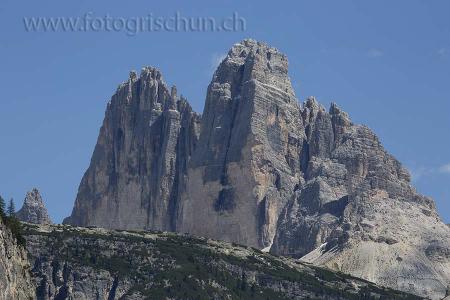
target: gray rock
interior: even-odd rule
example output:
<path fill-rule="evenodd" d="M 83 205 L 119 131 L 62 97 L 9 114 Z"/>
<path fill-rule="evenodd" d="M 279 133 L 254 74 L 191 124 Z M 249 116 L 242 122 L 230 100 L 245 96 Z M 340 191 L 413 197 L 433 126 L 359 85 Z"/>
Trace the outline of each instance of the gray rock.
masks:
<path fill-rule="evenodd" d="M 31 191 L 27 192 L 22 208 L 18 211 L 16 215 L 18 219 L 24 222 L 32 223 L 37 224 L 50 224 L 52 223 L 42 199 L 42 198 L 39 192 L 35 187 Z"/>
<path fill-rule="evenodd" d="M 300 117 L 300 107 L 297 102 L 287 74 L 288 61 L 286 57 L 276 49 L 252 40 L 246 40 L 241 43 L 235 44 L 218 68 L 208 89 L 201 125 L 201 132 L 198 144 L 190 162 L 188 172 L 188 183 L 182 198 L 178 231 L 216 238 L 262 248 L 270 246 L 275 233 L 278 215 L 292 194 L 301 172 L 301 151 L 304 138 L 304 130 Z"/>
<path fill-rule="evenodd" d="M 57 299 L 229 299 L 356 299 L 360 294 L 370 295 L 375 299 L 421 299 L 414 296 L 382 287 L 350 276 L 315 267 L 290 259 L 273 256 L 251 248 L 224 242 L 171 233 L 158 233 L 145 231 L 121 232 L 96 228 L 76 228 L 68 226 L 34 226 L 27 224 L 24 231 L 30 259 L 33 265 L 32 272 L 36 287 L 36 297 L 44 300 Z"/>
<path fill-rule="evenodd" d="M 366 126 L 353 124 L 348 115 L 333 103 L 328 111 L 312 96 L 301 106 L 295 96 L 289 79 L 287 57 L 275 49 L 251 39 L 234 45 L 217 69 L 209 86 L 202 118 L 193 112 L 186 100 L 178 98 L 176 88 L 169 90 L 163 81 L 160 72 L 153 68 L 145 68 L 140 76 L 132 72 L 129 80 L 121 85 L 110 101 L 90 165 L 82 180 L 72 214 L 64 223 L 84 226 L 93 225 L 110 228 L 172 230 L 240 243 L 336 269 L 391 287 L 435 298 L 443 296 L 450 277 L 450 260 L 448 256 L 450 229 L 440 219 L 432 200 L 417 193 L 411 184 L 409 172 L 384 149 L 376 135 Z"/>
<path fill-rule="evenodd" d="M 30 274 L 30 266 L 25 249 L 19 245 L 9 229 L 0 216 L 0 300 L 21 299 L 34 299 L 35 289 Z"/>
<path fill-rule="evenodd" d="M 109 228 L 146 228 L 162 230 L 174 230 L 176 215 L 179 203 L 180 193 L 185 183 L 187 164 L 197 142 L 200 116 L 194 113 L 186 100 L 182 97 L 178 97 L 174 87 L 170 93 L 159 70 L 150 67 L 142 68 L 139 78 L 135 72 L 131 72 L 128 80 L 120 85 L 108 104 L 105 116 L 89 168 L 84 175 L 79 188 L 72 215 L 64 220 L 64 223 L 84 226 L 93 225 Z"/>
<path fill-rule="evenodd" d="M 352 124 L 347 115 L 333 103 L 328 114 L 314 99 L 309 99 L 302 108 L 302 114 L 307 134 L 308 164 L 304 174 L 304 179 L 280 216 L 277 231 L 271 251 L 275 254 L 293 256 L 314 264 L 327 266 L 371 281 L 435 299 L 440 299 L 444 294 L 446 285 L 450 280 L 450 229 L 442 223 L 437 213 L 432 200 L 417 193 L 410 183 L 410 176 L 397 160 L 386 152 L 376 136 L 367 127 Z"/>

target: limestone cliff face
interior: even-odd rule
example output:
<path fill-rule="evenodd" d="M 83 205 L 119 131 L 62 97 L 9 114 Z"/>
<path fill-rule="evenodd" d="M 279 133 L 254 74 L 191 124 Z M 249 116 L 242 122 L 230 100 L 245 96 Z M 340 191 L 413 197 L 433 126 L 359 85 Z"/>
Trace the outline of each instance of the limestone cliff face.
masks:
<path fill-rule="evenodd" d="M 203 117 L 193 113 L 188 103 L 176 96 L 176 91 L 169 92 L 157 69 L 145 68 L 139 77 L 133 72 L 129 80 L 120 86 L 109 104 L 90 166 L 82 180 L 72 215 L 64 222 L 76 225 L 95 225 L 110 228 L 125 228 L 174 230 L 269 249 L 273 253 L 300 258 L 318 265 L 324 265 L 392 287 L 435 298 L 444 297 L 446 285 L 450 283 L 450 228 L 440 220 L 432 200 L 417 193 L 410 183 L 410 174 L 382 146 L 376 135 L 368 127 L 353 124 L 348 115 L 334 103 L 328 111 L 311 96 L 302 106 L 298 103 L 289 80 L 287 58 L 276 49 L 252 40 L 246 40 L 233 46 L 216 71 L 208 88 Z"/>
<path fill-rule="evenodd" d="M 318 265 L 324 265 L 388 286 L 395 286 L 400 289 L 436 299 L 442 298 L 450 278 L 450 231 L 437 214 L 432 200 L 417 193 L 411 185 L 409 175 L 399 162 L 385 151 L 378 139 L 367 127 L 352 124 L 347 115 L 334 104 L 328 113 L 313 98 L 305 103 L 302 114 L 307 133 L 308 163 L 304 176 L 291 199 L 280 216 L 277 232 L 271 252 L 300 258 Z"/>
<path fill-rule="evenodd" d="M 120 85 L 109 103 L 90 165 L 81 182 L 72 215 L 63 222 L 81 226 L 94 225 L 109 228 L 148 228 L 164 230 L 173 230 L 174 216 L 179 204 L 180 189 L 184 184 L 187 163 L 197 141 L 199 116 L 193 112 L 186 100 L 177 96 L 176 88 L 168 89 L 159 70 L 152 68 L 144 68 L 139 77 L 134 72 L 130 73 L 129 80 Z"/>
<path fill-rule="evenodd" d="M 31 279 L 30 267 L 24 247 L 19 246 L 8 228 L 5 225 L 0 216 L 0 300 L 21 299 L 34 299 L 34 293 L 35 289 Z"/>
<path fill-rule="evenodd" d="M 50 224 L 52 223 L 42 199 L 42 198 L 39 192 L 35 187 L 31 191 L 27 192 L 22 208 L 18 211 L 16 215 L 18 219 L 24 222 L 32 223 L 37 224 Z"/>
<path fill-rule="evenodd" d="M 204 114 L 200 125 L 200 117 L 193 112 L 186 101 L 169 92 L 157 69 L 144 69 L 140 77 L 132 73 L 129 80 L 121 85 L 109 104 L 90 166 L 82 180 L 72 214 L 64 223 L 83 226 L 94 225 L 110 228 L 143 228 L 181 231 L 232 241 L 263 248 L 270 245 L 275 233 L 278 215 L 292 194 L 301 172 L 300 152 L 304 138 L 304 130 L 300 116 L 300 107 L 296 99 L 287 74 L 288 59 L 277 50 L 252 40 L 247 40 L 234 46 L 216 72 L 208 90 Z M 200 141 L 197 136 L 201 130 Z"/>
<path fill-rule="evenodd" d="M 263 248 L 270 245 L 274 236 L 279 213 L 291 196 L 300 176 L 301 162 L 301 149 L 304 138 L 304 130 L 300 116 L 300 110 L 287 74 L 288 64 L 287 58 L 277 50 L 251 40 L 234 45 L 218 68 L 208 89 L 202 121 L 199 144 L 189 164 L 187 189 L 183 195 L 182 207 L 178 230 Z"/>

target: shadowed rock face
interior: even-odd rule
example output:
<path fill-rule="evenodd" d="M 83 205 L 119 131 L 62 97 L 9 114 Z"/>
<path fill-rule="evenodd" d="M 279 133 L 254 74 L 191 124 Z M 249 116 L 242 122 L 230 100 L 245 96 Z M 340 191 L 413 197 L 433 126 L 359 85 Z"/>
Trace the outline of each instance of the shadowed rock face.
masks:
<path fill-rule="evenodd" d="M 175 213 L 179 204 L 179 191 L 184 185 L 187 163 L 197 141 L 199 116 L 193 112 L 186 100 L 177 96 L 176 87 L 170 91 L 164 82 L 160 72 L 153 68 L 144 68 L 139 77 L 133 71 L 127 81 L 120 85 L 108 104 L 104 119 L 90 165 L 81 182 L 71 217 L 67 218 L 64 222 L 76 225 L 94 225 L 109 228 L 148 228 L 162 230 L 173 230 L 176 217 Z"/>
<path fill-rule="evenodd" d="M 37 224 L 52 224 L 46 208 L 44 204 L 41 196 L 39 192 L 35 187 L 31 191 L 27 192 L 22 208 L 18 211 L 16 215 L 18 219 L 24 222 L 32 223 Z"/>
<path fill-rule="evenodd" d="M 450 228 L 440 220 L 432 200 L 417 193 L 410 183 L 410 175 L 393 156 L 387 153 L 374 133 L 367 127 L 353 124 L 347 114 L 334 103 L 327 112 L 312 96 L 302 105 L 298 104 L 289 80 L 287 58 L 276 49 L 252 40 L 246 40 L 234 45 L 217 69 L 209 86 L 202 118 L 193 112 L 186 101 L 169 92 L 156 68 L 145 68 L 139 78 L 132 72 L 129 80 L 121 85 L 109 104 L 90 166 L 82 180 L 72 215 L 64 222 L 76 225 L 94 225 L 111 228 L 139 228 L 173 230 L 269 249 L 272 253 L 300 258 L 318 265 L 324 265 L 392 287 L 432 297 L 442 297 L 450 280 Z"/>

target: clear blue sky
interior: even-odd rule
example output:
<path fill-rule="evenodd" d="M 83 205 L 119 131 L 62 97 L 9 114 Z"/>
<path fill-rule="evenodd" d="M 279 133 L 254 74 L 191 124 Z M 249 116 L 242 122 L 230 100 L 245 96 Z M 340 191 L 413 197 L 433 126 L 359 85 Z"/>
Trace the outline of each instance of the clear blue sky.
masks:
<path fill-rule="evenodd" d="M 387 149 L 412 171 L 415 185 L 420 192 L 433 197 L 444 220 L 450 223 L 450 165 L 450 124 L 450 1 L 299 1 L 284 2 L 242 1 L 86 1 L 36 1 L 2 0 L 0 4 L 0 140 L 0 192 L 4 198 L 14 197 L 17 206 L 21 207 L 26 191 L 35 186 L 39 188 L 54 221 L 59 222 L 71 211 L 81 177 L 88 166 L 107 102 L 119 83 L 127 79 L 129 70 L 151 65 L 160 68 L 168 84 L 176 84 L 179 92 L 186 96 L 198 112 L 202 111 L 207 86 L 211 78 L 215 61 L 237 41 L 249 37 L 265 41 L 287 54 L 290 62 L 290 75 L 299 100 L 313 94 L 327 106 L 333 100 L 349 113 L 354 122 L 366 124 L 376 132 Z M 112 15 L 116 17 L 173 16 L 177 11 L 185 17 L 229 17 L 235 12 L 246 19 L 246 32 L 143 32 L 131 37 L 124 32 L 25 32 L 23 17 L 77 17 L 92 11 L 94 16 Z"/>

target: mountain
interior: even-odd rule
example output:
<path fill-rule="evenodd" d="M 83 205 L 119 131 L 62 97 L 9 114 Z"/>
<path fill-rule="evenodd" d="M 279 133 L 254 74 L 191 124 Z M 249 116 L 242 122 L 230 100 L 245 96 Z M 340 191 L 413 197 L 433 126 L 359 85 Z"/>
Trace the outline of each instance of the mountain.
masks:
<path fill-rule="evenodd" d="M 319 265 L 324 265 L 377 283 L 433 298 L 443 296 L 450 279 L 450 230 L 439 218 L 432 200 L 417 193 L 410 183 L 410 176 L 397 160 L 385 151 L 377 137 L 367 127 L 353 124 L 345 113 L 332 103 L 329 113 L 312 98 L 305 103 L 302 116 L 307 128 L 309 149 L 308 164 L 301 182 L 280 217 L 276 236 L 270 252 L 300 258 L 305 261 Z"/>
<path fill-rule="evenodd" d="M 287 57 L 275 49 L 249 39 L 234 46 L 219 66 L 208 89 L 204 111 L 202 117 L 199 141 L 189 164 L 186 188 L 182 196 L 177 230 L 224 240 L 236 242 L 259 248 L 269 247 L 275 234 L 278 216 L 292 194 L 301 174 L 303 152 L 304 128 L 300 118 L 300 107 L 296 99 L 287 72 L 288 66 Z"/>
<path fill-rule="evenodd" d="M 124 229 L 147 229 L 183 232 L 238 243 L 342 271 L 390 287 L 434 298 L 442 298 L 450 278 L 450 230 L 439 217 L 432 199 L 418 194 L 411 184 L 409 172 L 384 149 L 376 135 L 366 126 L 354 124 L 346 113 L 333 103 L 328 111 L 312 96 L 301 106 L 295 96 L 288 75 L 288 59 L 279 50 L 253 40 L 245 40 L 234 45 L 217 69 L 208 88 L 203 116 L 194 113 L 186 100 L 167 88 L 159 71 L 153 68 L 144 68 L 139 77 L 134 73 L 120 86 L 108 105 L 103 123 L 90 165 L 81 182 L 72 215 L 65 220 L 66 224 Z"/>
<path fill-rule="evenodd" d="M 4 219 L 0 215 L 0 300 L 19 299 L 34 299 L 35 289 L 32 281 L 30 271 L 30 266 L 25 249 L 17 243 L 17 241 L 6 224 Z"/>
<path fill-rule="evenodd" d="M 27 242 L 27 247 L 33 267 L 32 272 L 36 288 L 36 299 L 43 299 L 294 299 L 422 299 L 416 296 L 381 287 L 369 282 L 343 274 L 305 264 L 291 259 L 273 256 L 255 249 L 228 243 L 172 233 L 162 233 L 143 231 L 115 231 L 96 228 L 80 228 L 58 225 L 54 226 L 25 224 L 24 232 Z"/>
<path fill-rule="evenodd" d="M 178 97 L 175 86 L 169 90 L 164 82 L 161 74 L 156 68 L 143 68 L 139 77 L 135 72 L 131 72 L 128 80 L 120 85 L 108 104 L 96 146 L 88 169 L 84 175 L 79 188 L 72 215 L 63 222 L 70 224 L 83 226 L 92 225 L 108 228 L 144 228 L 162 230 L 174 230 L 177 208 L 179 204 L 180 190 L 184 184 L 187 164 L 198 139 L 199 117 L 183 97 Z"/>
<path fill-rule="evenodd" d="M 237 242 L 261 248 L 269 246 L 275 234 L 278 216 L 292 194 L 301 174 L 299 157 L 304 134 L 300 114 L 300 106 L 296 99 L 287 74 L 287 58 L 277 50 L 251 40 L 247 40 L 234 46 L 216 71 L 208 90 L 203 118 L 193 112 L 186 100 L 170 93 L 159 71 L 153 68 L 144 68 L 139 77 L 132 72 L 129 80 L 121 85 L 109 103 L 91 163 L 82 180 L 72 214 L 64 223 L 82 226 L 94 225 L 109 228 L 135 228 L 165 230 L 173 230 Z M 266 118 L 270 118 L 270 124 L 265 123 Z"/>
<path fill-rule="evenodd" d="M 22 221 L 25 222 L 39 224 L 50 224 L 52 223 L 49 216 L 46 208 L 44 204 L 41 196 L 39 192 L 35 187 L 31 191 L 27 192 L 22 208 L 16 213 L 17 218 Z"/>

